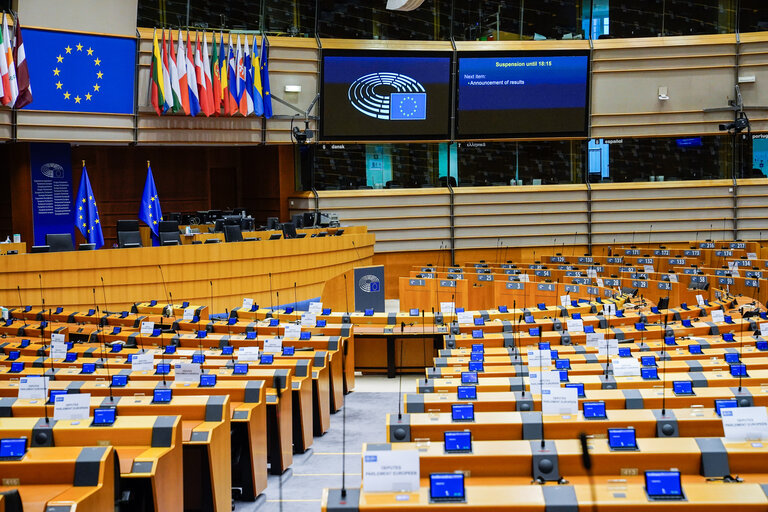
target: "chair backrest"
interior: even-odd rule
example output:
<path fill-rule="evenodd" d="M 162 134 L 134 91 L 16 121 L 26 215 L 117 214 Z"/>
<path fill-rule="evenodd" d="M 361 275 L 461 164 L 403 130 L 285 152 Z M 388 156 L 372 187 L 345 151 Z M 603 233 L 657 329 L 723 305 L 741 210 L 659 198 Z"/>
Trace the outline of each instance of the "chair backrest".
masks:
<path fill-rule="evenodd" d="M 294 224 L 290 223 L 282 223 L 283 238 L 288 239 L 296 238 L 297 233 Z"/>
<path fill-rule="evenodd" d="M 180 234 L 178 230 L 176 231 L 170 231 L 162 232 L 164 231 L 159 232 L 159 239 L 161 245 L 181 245 Z"/>
<path fill-rule="evenodd" d="M 159 233 L 167 232 L 179 232 L 179 222 L 175 220 L 164 220 L 159 223 L 158 228 Z"/>
<path fill-rule="evenodd" d="M 46 244 L 50 246 L 50 252 L 58 252 L 73 251 L 74 247 L 71 234 L 67 233 L 61 234 L 46 234 Z"/>
<path fill-rule="evenodd" d="M 293 215 L 292 216 L 292 221 L 291 221 L 296 228 L 299 229 L 304 227 L 304 218 L 303 214 L 295 214 Z"/>
<path fill-rule="evenodd" d="M 141 247 L 142 243 L 139 228 L 139 224 L 138 220 L 117 220 L 117 234 L 119 247 Z"/>
<path fill-rule="evenodd" d="M 241 230 L 239 225 L 225 225 L 224 228 L 225 242 L 238 242 L 243 240 Z"/>
<path fill-rule="evenodd" d="M 278 217 L 268 217 L 267 220 L 267 230 L 273 230 L 278 229 L 279 220 Z"/>

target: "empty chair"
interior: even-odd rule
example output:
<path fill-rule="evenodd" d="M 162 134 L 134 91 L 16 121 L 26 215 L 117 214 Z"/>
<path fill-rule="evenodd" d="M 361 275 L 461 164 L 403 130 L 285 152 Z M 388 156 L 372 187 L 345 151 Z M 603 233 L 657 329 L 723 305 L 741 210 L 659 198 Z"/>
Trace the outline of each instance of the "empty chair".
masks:
<path fill-rule="evenodd" d="M 170 221 L 160 221 L 158 231 L 159 233 L 160 245 L 180 245 L 181 243 L 179 227 L 178 221 L 174 220 Z"/>
<path fill-rule="evenodd" d="M 226 242 L 238 242 L 243 241 L 242 233 L 239 225 L 224 225 L 224 234 Z"/>
<path fill-rule="evenodd" d="M 282 230 L 284 239 L 291 239 L 297 237 L 296 227 L 291 223 L 282 223 Z"/>
<path fill-rule="evenodd" d="M 120 248 L 142 247 L 141 237 L 139 230 L 139 224 L 138 220 L 117 220 L 117 228 L 118 244 Z"/>
<path fill-rule="evenodd" d="M 266 229 L 269 230 L 274 230 L 279 229 L 279 221 L 278 217 L 269 217 L 267 218 L 267 222 Z"/>
<path fill-rule="evenodd" d="M 46 234 L 46 243 L 50 248 L 50 252 L 58 252 L 73 251 L 74 247 L 71 234 L 67 233 L 61 234 Z"/>

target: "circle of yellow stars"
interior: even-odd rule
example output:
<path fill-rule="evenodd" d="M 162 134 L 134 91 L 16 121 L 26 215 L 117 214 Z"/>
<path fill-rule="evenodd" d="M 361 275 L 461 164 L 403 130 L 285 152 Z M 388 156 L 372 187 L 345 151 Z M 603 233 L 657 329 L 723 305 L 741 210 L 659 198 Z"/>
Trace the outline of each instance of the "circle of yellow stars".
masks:
<path fill-rule="evenodd" d="M 96 81 L 93 86 L 93 92 L 89 91 L 82 97 L 78 94 L 73 97 L 69 90 L 66 89 L 60 79 L 55 84 L 57 90 L 61 90 L 65 100 L 73 99 L 75 104 L 80 104 L 83 100 L 87 101 L 91 101 L 93 97 L 96 93 L 100 92 L 101 86 L 98 81 L 103 78 L 103 73 L 101 69 L 97 69 L 96 76 Z M 64 48 L 64 56 L 60 53 L 56 58 L 56 65 L 53 70 L 54 77 L 60 77 L 61 70 L 58 68 L 58 64 L 63 62 L 65 55 L 72 55 L 73 50 L 77 52 L 83 52 L 84 46 L 79 42 L 74 48 L 68 45 Z M 90 47 L 84 50 L 89 57 L 93 57 L 94 67 L 99 68 L 102 60 L 94 56 L 94 50 Z"/>
<path fill-rule="evenodd" d="M 87 205 L 89 201 L 93 203 L 94 210 L 96 210 L 96 203 L 92 195 L 89 195 L 87 201 L 85 197 L 82 198 L 82 203 L 84 204 L 79 205 L 79 221 L 84 221 L 84 215 L 83 211 L 84 207 L 83 205 Z M 82 222 L 82 227 L 89 234 L 95 229 L 95 225 L 87 226 L 86 222 Z M 93 223 L 99 224 L 100 220 L 97 213 Z"/>

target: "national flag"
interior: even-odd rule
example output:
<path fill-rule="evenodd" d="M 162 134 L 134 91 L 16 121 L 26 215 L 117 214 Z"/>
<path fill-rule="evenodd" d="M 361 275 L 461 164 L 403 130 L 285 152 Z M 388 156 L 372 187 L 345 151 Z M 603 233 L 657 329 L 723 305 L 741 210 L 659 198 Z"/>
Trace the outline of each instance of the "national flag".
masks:
<path fill-rule="evenodd" d="M 162 29 L 162 60 L 163 82 L 164 106 L 164 111 L 166 112 L 172 109 L 173 105 L 171 81 L 169 66 L 168 55 L 164 29 Z"/>
<path fill-rule="evenodd" d="M 10 101 L 7 103 L 12 106 L 15 105 L 19 92 L 17 79 L 16 68 L 14 61 L 14 56 L 12 40 L 11 40 L 8 28 L 6 15 L 3 12 L 3 51 L 4 51 L 8 75 Z"/>
<path fill-rule="evenodd" d="M 253 88 L 253 92 L 254 112 L 256 116 L 260 116 L 264 114 L 263 105 L 263 94 L 261 81 L 260 62 L 256 40 L 256 36 L 254 36 L 253 47 L 251 56 L 252 62 Z"/>
<path fill-rule="evenodd" d="M 195 59 L 194 63 L 198 97 L 200 109 L 206 117 L 210 115 L 210 103 L 205 86 L 205 82 L 202 59 L 200 42 L 199 41 L 199 33 L 196 32 L 195 55 Z"/>
<path fill-rule="evenodd" d="M 191 116 L 196 116 L 200 110 L 200 106 L 198 94 L 195 66 L 193 61 L 194 57 L 192 50 L 188 31 L 187 30 L 186 55 L 186 73 L 187 77 L 189 106 Z"/>
<path fill-rule="evenodd" d="M 83 165 L 80 183 L 75 203 L 76 211 L 76 226 L 80 231 L 88 243 L 95 244 L 96 250 L 104 246 L 104 240 L 97 207 L 84 161 Z"/>
<path fill-rule="evenodd" d="M 18 97 L 14 104 L 14 108 L 19 109 L 33 102 L 29 69 L 25 54 L 25 50 L 21 32 L 20 22 L 16 17 L 15 30 L 15 43 L 13 55 L 16 65 L 16 71 L 18 87 Z"/>
<path fill-rule="evenodd" d="M 169 30 L 169 49 L 168 53 L 170 58 L 168 63 L 171 83 L 171 94 L 173 107 L 172 108 L 173 112 L 178 112 L 183 110 L 181 90 L 180 87 L 176 58 L 172 36 L 172 30 Z"/>
<path fill-rule="evenodd" d="M 139 212 L 139 219 L 148 225 L 151 231 L 153 240 L 153 245 L 159 245 L 158 230 L 159 226 L 159 222 L 163 220 L 158 193 L 155 184 L 150 164 L 147 162 L 147 174 Z"/>
<path fill-rule="evenodd" d="M 233 115 L 237 112 L 238 106 L 236 95 L 236 85 L 237 81 L 236 70 L 236 63 L 234 51 L 232 44 L 232 37 L 230 33 L 228 49 L 228 67 L 227 71 L 228 75 L 228 87 L 226 92 L 228 95 L 228 114 Z"/>
<path fill-rule="evenodd" d="M 204 112 L 206 116 L 210 116 L 210 115 L 218 112 L 217 104 L 215 102 L 211 73 L 210 60 L 208 51 L 207 38 L 204 34 L 203 38 L 202 61 L 204 85 L 204 89 L 206 97 L 206 101 L 207 107 Z M 214 41 L 214 47 L 215 45 L 215 39 Z"/>
<path fill-rule="evenodd" d="M 160 52 L 156 31 L 156 28 L 153 32 L 153 49 L 150 73 L 150 103 L 159 116 L 165 111 L 165 99 L 163 90 L 164 88 L 164 81 L 162 67 L 162 58 Z"/>
<path fill-rule="evenodd" d="M 243 91 L 239 106 L 241 114 L 247 116 L 254 112 L 253 95 L 253 79 L 251 65 L 251 57 L 249 51 L 247 36 L 245 36 L 244 54 L 243 56 L 245 80 L 244 85 L 244 91 Z"/>
<path fill-rule="evenodd" d="M 240 37 L 239 33 L 237 39 L 237 50 L 235 63 L 236 77 L 235 98 L 238 105 L 239 105 L 243 96 L 245 87 L 245 69 L 243 59 L 243 55 Z"/>
<path fill-rule="evenodd" d="M 0 103 L 6 105 L 10 103 L 10 85 L 8 81 L 8 75 L 7 62 L 5 58 L 5 47 L 3 33 L 2 29 L 0 27 Z M 3 12 L 3 18 L 5 15 Z"/>
<path fill-rule="evenodd" d="M 220 90 L 222 106 L 225 115 L 231 115 L 230 108 L 228 81 L 228 59 L 226 50 L 224 44 L 223 33 L 221 33 L 219 59 L 219 63 L 218 63 L 220 74 Z"/>
<path fill-rule="evenodd" d="M 264 112 L 265 119 L 271 118 L 273 114 L 272 107 L 272 102 L 270 93 L 270 89 L 268 67 L 268 46 L 267 37 L 262 37 L 261 58 L 260 66 L 263 96 Z"/>
<path fill-rule="evenodd" d="M 181 28 L 179 29 L 178 38 L 178 45 L 176 63 L 179 82 L 180 96 L 183 111 L 189 116 L 190 113 L 189 93 L 187 71 L 187 61 Z"/>
<path fill-rule="evenodd" d="M 212 42 L 213 53 L 211 61 L 211 75 L 212 85 L 211 89 L 212 93 L 212 104 L 214 115 L 219 116 L 221 109 L 221 87 L 220 70 L 218 46 L 217 46 L 215 38 L 215 33 L 213 33 Z"/>

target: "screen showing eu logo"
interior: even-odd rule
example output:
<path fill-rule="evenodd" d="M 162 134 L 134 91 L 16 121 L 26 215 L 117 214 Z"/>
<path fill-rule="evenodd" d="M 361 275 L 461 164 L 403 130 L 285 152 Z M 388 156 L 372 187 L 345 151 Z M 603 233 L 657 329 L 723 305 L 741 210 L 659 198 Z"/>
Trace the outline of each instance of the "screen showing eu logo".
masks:
<path fill-rule="evenodd" d="M 136 67 L 136 43 L 135 38 L 105 36 L 47 30 L 25 29 L 24 40 L 30 76 L 34 84 L 34 102 L 27 108 L 37 110 L 126 114 L 133 114 L 135 100 L 134 79 Z"/>

